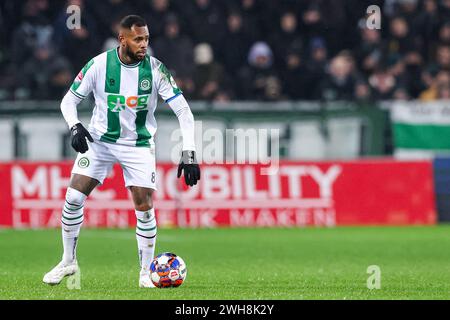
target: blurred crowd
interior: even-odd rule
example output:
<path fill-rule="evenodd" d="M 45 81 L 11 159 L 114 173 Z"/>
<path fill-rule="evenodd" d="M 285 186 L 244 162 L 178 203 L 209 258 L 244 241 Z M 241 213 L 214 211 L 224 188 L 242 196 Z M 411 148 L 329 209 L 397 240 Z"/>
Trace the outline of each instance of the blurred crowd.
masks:
<path fill-rule="evenodd" d="M 186 0 L 21 0 L 1 0 L 0 5 L 0 100 L 14 100 L 33 99 L 49 100 L 60 99 L 65 93 L 76 74 L 89 59 L 101 52 L 117 46 L 117 30 L 120 19 L 127 14 L 138 14 L 145 18 L 149 26 L 151 54 L 164 62 L 172 72 L 178 84 L 189 99 L 213 101 L 248 100 L 271 101 L 294 100 L 364 100 L 419 99 L 423 100 L 450 99 L 450 0 Z M 368 5 L 378 5 L 381 9 L 381 29 L 368 29 L 366 23 Z M 81 7 L 81 28 L 70 30 L 65 25 L 70 14 L 66 10 L 71 4 Z"/>

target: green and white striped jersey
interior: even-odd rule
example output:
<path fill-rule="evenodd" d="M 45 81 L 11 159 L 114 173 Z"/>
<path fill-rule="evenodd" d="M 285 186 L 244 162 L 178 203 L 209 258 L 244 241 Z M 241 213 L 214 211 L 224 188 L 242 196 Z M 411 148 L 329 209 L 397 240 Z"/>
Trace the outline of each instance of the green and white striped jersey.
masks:
<path fill-rule="evenodd" d="M 152 140 L 157 128 L 154 112 L 156 108 L 159 94 L 167 103 L 182 93 L 165 65 L 155 58 L 147 55 L 143 61 L 133 65 L 126 65 L 121 62 L 118 55 L 118 49 L 112 49 L 93 58 L 84 66 L 75 79 L 69 91 L 82 100 L 92 91 L 96 102 L 88 129 L 94 139 L 111 143 L 136 146 L 149 146 L 153 144 Z"/>

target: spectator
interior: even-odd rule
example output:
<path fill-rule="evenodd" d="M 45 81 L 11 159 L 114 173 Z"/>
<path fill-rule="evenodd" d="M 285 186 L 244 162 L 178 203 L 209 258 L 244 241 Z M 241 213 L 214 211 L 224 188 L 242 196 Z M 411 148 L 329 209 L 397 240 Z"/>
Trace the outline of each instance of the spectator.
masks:
<path fill-rule="evenodd" d="M 250 47 L 251 38 L 244 30 L 243 24 L 244 24 L 241 14 L 237 11 L 232 11 L 227 18 L 227 30 L 226 41 L 223 41 L 219 46 L 218 54 L 219 58 L 223 63 L 228 73 L 232 74 L 245 65 L 246 61 L 246 55 Z"/>
<path fill-rule="evenodd" d="M 216 51 L 219 43 L 224 36 L 225 32 L 225 23 L 223 20 L 222 8 L 220 8 L 217 1 L 205 0 L 194 0 L 194 4 L 190 7 L 186 7 L 189 24 L 187 27 L 190 30 L 193 41 L 196 44 L 205 42 L 211 44 Z"/>
<path fill-rule="evenodd" d="M 120 21 L 123 16 L 135 13 L 134 12 L 133 7 L 129 3 L 124 0 L 103 0 L 101 1 L 86 1 L 83 5 L 85 4 L 85 8 L 83 10 L 83 14 L 86 12 L 92 12 L 92 18 L 94 18 L 96 22 L 96 30 L 101 38 L 105 38 L 110 37 L 115 35 L 111 33 L 112 27 L 118 19 Z"/>
<path fill-rule="evenodd" d="M 442 25 L 440 29 L 439 30 L 439 40 L 440 44 L 448 46 L 450 46 L 450 21 Z"/>
<path fill-rule="evenodd" d="M 438 27 L 440 22 L 438 9 L 437 0 L 424 0 L 423 5 L 423 10 L 419 14 L 416 21 L 414 23 L 417 34 L 421 37 L 423 44 L 423 51 L 421 52 L 423 56 L 426 61 L 430 58 L 434 49 L 433 44 L 436 40 L 436 35 L 438 32 Z"/>
<path fill-rule="evenodd" d="M 424 64 L 421 56 L 419 52 L 414 50 L 406 53 L 402 61 L 403 65 L 403 71 L 399 79 L 402 84 L 403 82 L 404 89 L 409 97 L 416 98 L 419 96 L 420 92 L 424 90 L 425 85 L 422 81 L 422 72 Z"/>
<path fill-rule="evenodd" d="M 309 70 L 305 65 L 302 54 L 301 49 L 296 46 L 289 48 L 284 61 L 284 65 L 282 71 L 282 85 L 285 95 L 296 100 L 306 100 L 311 98 L 311 93 L 314 89 L 313 84 L 313 78 Z"/>
<path fill-rule="evenodd" d="M 437 61 L 437 65 L 440 70 L 443 70 L 450 71 L 450 45 L 447 45 L 443 44 L 438 47 L 436 61 Z"/>
<path fill-rule="evenodd" d="M 450 72 L 446 71 L 440 71 L 431 81 L 430 87 L 423 91 L 420 95 L 420 99 L 424 101 L 433 101 L 441 98 L 446 96 L 446 92 L 450 86 Z"/>
<path fill-rule="evenodd" d="M 317 99 L 328 100 L 352 100 L 355 92 L 356 79 L 354 76 L 354 66 L 351 58 L 348 53 L 341 53 L 332 59 L 330 64 L 328 74 L 321 83 L 319 87 L 319 91 L 317 95 Z"/>
<path fill-rule="evenodd" d="M 278 93 L 279 80 L 273 65 L 273 52 L 267 43 L 263 42 L 256 42 L 250 49 L 248 56 L 248 61 L 249 65 L 240 70 L 239 75 L 239 82 L 236 86 L 235 90 L 239 93 L 238 97 L 242 99 L 269 100 L 273 99 L 273 95 Z"/>
<path fill-rule="evenodd" d="M 388 63 L 393 64 L 399 61 L 404 54 L 412 50 L 416 50 L 418 47 L 415 42 L 415 40 L 410 30 L 410 28 L 406 19 L 399 16 L 392 19 L 389 24 L 390 32 L 390 37 L 387 44 L 387 55 Z"/>
<path fill-rule="evenodd" d="M 434 61 L 429 65 L 426 71 L 427 73 L 432 74 L 436 74 L 441 70 L 450 71 L 450 45 L 441 44 L 437 46 L 437 48 Z"/>
<path fill-rule="evenodd" d="M 375 29 L 369 29 L 365 27 L 360 28 L 361 32 L 361 40 L 358 47 L 355 49 L 355 53 L 359 69 L 363 72 L 366 77 L 374 71 L 380 63 L 383 57 L 384 45 L 382 41 L 380 32 Z"/>
<path fill-rule="evenodd" d="M 399 1 L 397 10 L 398 14 L 405 18 L 405 19 L 409 26 L 412 26 L 416 20 L 418 18 L 419 14 L 418 8 L 419 2 L 418 0 L 403 0 Z"/>
<path fill-rule="evenodd" d="M 402 101 L 408 100 L 410 99 L 410 95 L 409 95 L 407 90 L 406 89 L 406 88 L 400 86 L 394 90 L 393 97 L 394 100 L 404 100 Z"/>
<path fill-rule="evenodd" d="M 147 23 L 151 37 L 154 41 L 164 35 L 165 24 L 167 17 L 171 12 L 170 7 L 170 0 L 149 0 L 151 6 L 145 6 L 142 8 L 143 16 Z"/>
<path fill-rule="evenodd" d="M 117 46 L 117 23 L 125 14 L 141 12 L 149 25 L 150 45 L 173 71 L 177 82 L 188 97 L 198 95 L 194 80 L 193 44 L 207 43 L 213 48 L 214 64 L 233 75 L 233 89 L 217 93 L 208 99 L 223 101 L 231 99 L 256 99 L 265 100 L 289 98 L 294 99 L 313 99 L 321 95 L 322 86 L 335 88 L 337 96 L 361 99 L 371 98 L 414 99 L 432 91 L 433 99 L 447 96 L 447 86 L 436 84 L 437 75 L 442 71 L 450 71 L 450 0 L 374 0 L 370 3 L 383 7 L 382 30 L 367 29 L 366 1 L 327 0 L 275 0 L 140 0 L 133 2 L 122 0 L 89 1 L 79 0 L 26 0 L 22 1 L 4 0 L 0 2 L 0 25 L 2 32 L 0 39 L 0 100 L 28 96 L 18 71 L 31 61 L 38 64 L 36 50 L 54 43 L 53 59 L 66 58 L 73 66 L 61 69 L 78 72 L 88 59 L 104 50 Z M 356 62 L 348 79 L 356 81 L 352 90 L 335 77 L 328 66 L 342 50 L 350 50 Z M 265 54 L 270 66 L 246 61 L 250 48 L 255 42 L 268 43 L 273 54 Z M 69 30 L 66 25 L 68 15 L 65 8 L 70 5 L 78 5 L 81 9 L 81 28 Z M 66 78 L 64 70 L 58 79 Z M 250 83 L 240 83 L 245 79 L 250 79 Z"/>
<path fill-rule="evenodd" d="M 354 96 L 356 101 L 361 103 L 370 101 L 372 100 L 371 91 L 369 85 L 364 81 L 357 81 L 355 88 Z"/>
<path fill-rule="evenodd" d="M 193 51 L 193 45 L 188 37 L 180 33 L 180 27 L 178 18 L 173 14 L 169 14 L 166 18 L 164 32 L 164 36 L 154 41 L 153 48 L 156 58 L 160 58 L 171 72 L 177 84 L 183 91 L 188 98 L 192 97 L 195 89 L 192 76 L 194 70 Z"/>
<path fill-rule="evenodd" d="M 300 22 L 300 30 L 302 30 L 302 36 L 303 34 L 305 44 L 309 44 L 313 38 L 324 37 L 325 33 L 325 26 L 322 14 L 318 7 L 317 3 L 312 2 L 302 10 L 302 14 Z"/>
<path fill-rule="evenodd" d="M 204 43 L 196 46 L 194 50 L 194 58 L 196 66 L 194 73 L 194 83 L 196 88 L 194 98 L 200 100 L 205 100 L 212 101 L 221 91 L 227 91 L 225 80 L 226 78 L 222 66 L 214 61 L 213 50 L 209 44 Z"/>
<path fill-rule="evenodd" d="M 440 4 L 439 12 L 440 16 L 440 20 L 444 22 L 445 21 L 450 21 L 450 0 L 442 0 L 438 3 Z"/>
<path fill-rule="evenodd" d="M 318 37 L 313 39 L 310 44 L 310 54 L 308 58 L 307 64 L 307 68 L 310 74 L 311 78 L 311 82 L 312 90 L 310 90 L 307 99 L 315 99 L 317 95 L 317 88 L 325 76 L 325 70 L 328 63 L 327 58 L 328 55 L 327 50 L 325 43 L 323 39 Z"/>
<path fill-rule="evenodd" d="M 69 29 L 66 24 L 69 16 L 64 7 L 60 13 L 55 24 L 55 35 L 54 39 L 58 50 L 64 56 L 71 62 L 75 70 L 79 70 L 94 56 L 100 53 L 101 48 L 101 44 L 94 17 L 88 11 L 84 11 L 84 0 L 68 0 L 66 3 L 67 6 L 74 5 L 79 6 L 83 13 L 81 16 L 81 23 L 80 27 Z"/>
<path fill-rule="evenodd" d="M 111 23 L 110 28 L 110 35 L 104 42 L 102 48 L 103 51 L 107 51 L 114 48 L 117 48 L 119 45 L 118 37 L 120 25 L 120 19 L 116 19 L 115 21 Z"/>
<path fill-rule="evenodd" d="M 180 27 L 178 18 L 173 14 L 171 14 L 166 17 L 164 32 L 164 37 L 154 40 L 153 49 L 157 58 L 161 58 L 170 70 L 174 72 L 174 77 L 179 77 L 183 78 L 191 76 L 194 70 L 193 53 L 193 45 L 189 38 L 182 34 L 180 34 Z"/>
<path fill-rule="evenodd" d="M 279 78 L 275 76 L 269 76 L 266 80 L 265 86 L 264 87 L 263 100 L 268 101 L 276 101 L 285 100 L 286 98 L 287 97 L 283 96 L 282 91 L 281 82 Z"/>
<path fill-rule="evenodd" d="M 47 18 L 46 12 L 49 6 L 47 0 L 27 0 L 23 9 L 23 21 L 15 31 L 12 38 L 11 55 L 13 64 L 18 67 L 25 61 L 33 56 L 33 53 L 38 46 L 48 45 L 52 39 L 53 31 L 54 31 Z"/>
<path fill-rule="evenodd" d="M 375 72 L 369 77 L 369 84 L 373 93 L 374 99 L 381 100 L 390 100 L 393 98 L 395 90 L 398 84 L 396 78 L 392 74 L 388 72 L 387 68 L 384 66 L 379 66 Z"/>
<path fill-rule="evenodd" d="M 40 100 L 61 99 L 66 92 L 68 87 L 72 81 L 72 72 L 69 61 L 61 56 L 57 56 L 53 47 L 48 44 L 41 44 L 35 51 L 33 56 L 23 67 L 23 73 L 21 73 L 20 85 L 17 92 L 21 94 L 16 98 L 36 99 Z"/>
<path fill-rule="evenodd" d="M 271 46 L 274 50 L 276 62 L 278 66 L 282 66 L 286 59 L 288 48 L 295 47 L 293 46 L 301 47 L 302 45 L 298 30 L 297 29 L 297 18 L 294 12 L 288 11 L 281 15 L 280 20 L 280 25 L 279 29 L 276 33 L 272 35 L 271 40 Z"/>
<path fill-rule="evenodd" d="M 256 0 L 238 0 L 239 4 L 238 9 L 242 14 L 242 19 L 245 23 L 245 32 L 250 38 L 252 43 L 262 38 L 261 32 L 266 32 L 267 34 L 270 32 L 269 29 L 264 29 L 263 26 L 262 20 L 264 20 L 264 14 L 266 11 L 261 7 L 264 5 L 261 1 L 259 2 Z"/>
<path fill-rule="evenodd" d="M 353 40 L 357 35 L 356 21 L 353 22 L 345 16 L 349 6 L 352 6 L 354 1 L 342 0 L 324 1 L 322 0 L 317 2 L 321 15 L 322 26 L 321 34 L 326 40 L 328 50 L 331 55 L 335 55 L 341 51 L 353 47 L 355 41 Z M 366 11 L 367 6 L 362 10 Z M 370 4 L 374 4 L 372 1 Z"/>

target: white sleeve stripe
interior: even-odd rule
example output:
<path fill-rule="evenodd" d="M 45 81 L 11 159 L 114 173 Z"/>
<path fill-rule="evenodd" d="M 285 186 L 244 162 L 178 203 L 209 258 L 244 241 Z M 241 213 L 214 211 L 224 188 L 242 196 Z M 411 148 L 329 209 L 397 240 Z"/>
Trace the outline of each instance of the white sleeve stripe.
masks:
<path fill-rule="evenodd" d="M 78 98 L 83 99 L 87 96 L 84 96 L 76 92 L 71 89 L 69 89 L 70 92 Z"/>

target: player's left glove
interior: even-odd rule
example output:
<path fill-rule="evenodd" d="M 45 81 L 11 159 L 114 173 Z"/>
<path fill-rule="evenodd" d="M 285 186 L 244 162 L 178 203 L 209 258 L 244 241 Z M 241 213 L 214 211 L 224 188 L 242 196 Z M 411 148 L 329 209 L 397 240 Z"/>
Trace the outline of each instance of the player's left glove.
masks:
<path fill-rule="evenodd" d="M 184 176 L 186 184 L 190 186 L 196 185 L 198 180 L 200 180 L 200 168 L 196 160 L 195 151 L 182 151 L 182 156 L 178 168 L 177 178 L 180 178 L 183 170 L 184 170 Z"/>

